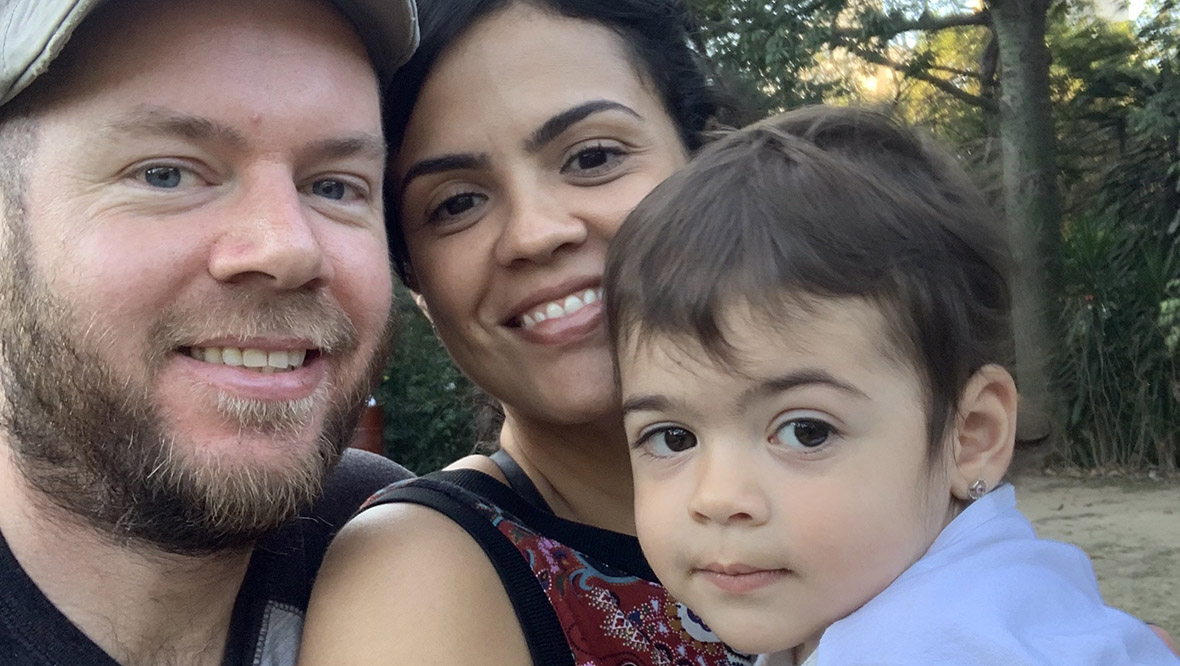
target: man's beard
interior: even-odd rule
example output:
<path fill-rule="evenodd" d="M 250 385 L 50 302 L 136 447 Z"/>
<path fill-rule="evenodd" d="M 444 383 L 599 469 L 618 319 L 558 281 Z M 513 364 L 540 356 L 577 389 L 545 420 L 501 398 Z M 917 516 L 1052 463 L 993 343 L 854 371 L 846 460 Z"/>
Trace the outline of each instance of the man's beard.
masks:
<path fill-rule="evenodd" d="M 208 307 L 176 308 L 162 314 L 148 335 L 148 378 L 142 383 L 124 378 L 95 351 L 109 334 L 72 319 L 69 307 L 53 296 L 32 266 L 22 211 L 9 200 L 0 274 L 0 372 L 4 399 L 0 404 L 0 428 L 5 429 L 16 461 L 27 482 L 51 501 L 121 544 L 141 544 L 175 554 L 196 555 L 244 548 L 281 525 L 319 497 L 324 480 L 348 442 L 389 350 L 392 325 L 387 325 L 373 359 L 352 386 L 320 386 L 314 395 L 301 401 L 259 401 L 217 394 L 217 418 L 238 425 L 240 433 L 267 434 L 273 446 L 292 449 L 281 466 L 226 460 L 201 450 L 201 441 L 186 441 L 184 432 L 169 432 L 163 413 L 152 398 L 151 380 L 179 346 L 217 334 L 306 338 L 332 358 L 347 359 L 357 348 L 357 333 L 344 313 L 317 293 L 260 294 L 245 287 L 223 286 L 236 291 Z M 300 441 L 325 399 L 330 401 L 314 447 Z M 214 402 L 211 395 L 194 386 L 194 401 Z M 218 331 L 209 331 L 210 322 L 217 322 Z"/>

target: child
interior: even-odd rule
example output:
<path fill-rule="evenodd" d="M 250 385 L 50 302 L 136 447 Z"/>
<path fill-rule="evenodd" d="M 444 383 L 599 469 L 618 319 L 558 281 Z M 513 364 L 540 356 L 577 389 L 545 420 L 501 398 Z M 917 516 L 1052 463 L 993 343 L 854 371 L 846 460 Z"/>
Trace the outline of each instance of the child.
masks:
<path fill-rule="evenodd" d="M 642 546 L 660 580 L 737 650 L 768 654 L 763 663 L 850 666 L 931 664 L 1100 666 L 1180 663 L 1144 623 L 1103 604 L 1087 556 L 1072 546 L 1038 539 L 1015 505 L 1013 487 L 1003 482 L 1014 448 L 1017 390 L 1003 364 L 1010 354 L 1008 250 L 990 210 L 954 162 L 885 117 L 869 111 L 815 107 L 785 114 L 727 135 L 640 203 L 615 238 L 604 277 L 610 336 L 614 344 L 635 481 L 636 519 Z"/>

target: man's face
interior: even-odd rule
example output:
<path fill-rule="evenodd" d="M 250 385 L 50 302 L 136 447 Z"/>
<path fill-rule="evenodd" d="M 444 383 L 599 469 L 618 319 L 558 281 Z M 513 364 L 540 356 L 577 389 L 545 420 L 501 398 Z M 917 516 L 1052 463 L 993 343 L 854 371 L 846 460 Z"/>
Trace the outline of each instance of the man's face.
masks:
<path fill-rule="evenodd" d="M 382 208 L 384 154 L 376 80 L 362 45 L 346 21 L 320 1 L 146 3 L 137 1 L 117 5 L 79 31 L 67 91 L 37 111 L 34 152 L 24 171 L 22 200 L 5 200 L 0 291 L 5 430 L 29 483 L 117 537 L 150 541 L 167 550 L 195 553 L 246 544 L 311 500 L 350 432 L 387 347 L 391 291 Z"/>

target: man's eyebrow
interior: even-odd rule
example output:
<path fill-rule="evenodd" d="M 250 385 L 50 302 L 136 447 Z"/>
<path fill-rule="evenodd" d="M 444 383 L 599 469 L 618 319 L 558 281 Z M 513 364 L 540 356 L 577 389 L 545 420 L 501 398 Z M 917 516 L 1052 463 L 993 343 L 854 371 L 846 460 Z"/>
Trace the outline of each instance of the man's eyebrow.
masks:
<path fill-rule="evenodd" d="M 398 188 L 398 197 L 401 198 L 410 183 L 416 178 L 426 175 L 450 171 L 487 168 L 490 163 L 490 158 L 485 153 L 456 153 L 443 155 L 422 160 L 415 163 L 408 168 Z"/>
<path fill-rule="evenodd" d="M 101 133 L 113 135 L 135 135 L 150 134 L 164 136 L 175 136 L 190 140 L 213 141 L 243 148 L 247 143 L 245 136 L 235 129 L 205 117 L 182 114 L 158 107 L 139 107 L 113 120 L 101 129 Z"/>
<path fill-rule="evenodd" d="M 816 369 L 805 369 L 769 379 L 743 392 L 740 403 L 744 404 L 754 399 L 788 391 L 802 386 L 813 385 L 822 385 L 827 386 L 861 399 L 869 399 L 868 395 L 855 386 L 836 377 L 827 371 Z"/>
<path fill-rule="evenodd" d="M 327 159 L 359 156 L 384 161 L 388 151 L 387 144 L 381 135 L 362 132 L 344 137 L 326 139 L 314 142 L 305 151 L 309 153 Z"/>
<path fill-rule="evenodd" d="M 606 99 L 597 99 L 582 103 L 558 113 L 546 121 L 539 127 L 525 140 L 524 147 L 527 152 L 536 153 L 572 126 L 590 116 L 594 114 L 609 111 L 620 111 L 643 121 L 642 116 L 626 105 Z"/>
<path fill-rule="evenodd" d="M 177 113 L 161 107 L 149 106 L 138 108 L 117 118 L 101 130 L 108 134 L 118 134 L 175 136 L 189 140 L 219 142 L 238 148 L 244 147 L 249 143 L 244 134 L 234 128 L 205 117 Z M 389 148 L 381 135 L 364 132 L 338 138 L 330 138 L 314 142 L 304 149 L 307 153 L 326 158 L 335 158 L 359 155 L 384 160 Z"/>

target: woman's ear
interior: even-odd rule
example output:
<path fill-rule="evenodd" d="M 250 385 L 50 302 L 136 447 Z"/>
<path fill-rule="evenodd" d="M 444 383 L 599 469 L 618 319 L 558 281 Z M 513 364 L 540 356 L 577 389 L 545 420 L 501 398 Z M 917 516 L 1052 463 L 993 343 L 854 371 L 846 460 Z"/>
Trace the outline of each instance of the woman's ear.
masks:
<path fill-rule="evenodd" d="M 431 323 L 432 327 L 434 323 L 424 298 L 418 291 L 410 291 L 411 296 L 415 304 L 430 323 Z"/>
<path fill-rule="evenodd" d="M 962 500 L 974 499 L 972 495 L 994 488 L 1003 478 L 1012 459 L 1015 443 L 1018 393 L 1012 376 L 1001 366 L 990 364 L 979 369 L 969 380 L 962 394 L 952 440 L 954 463 L 951 491 L 954 496 Z"/>

